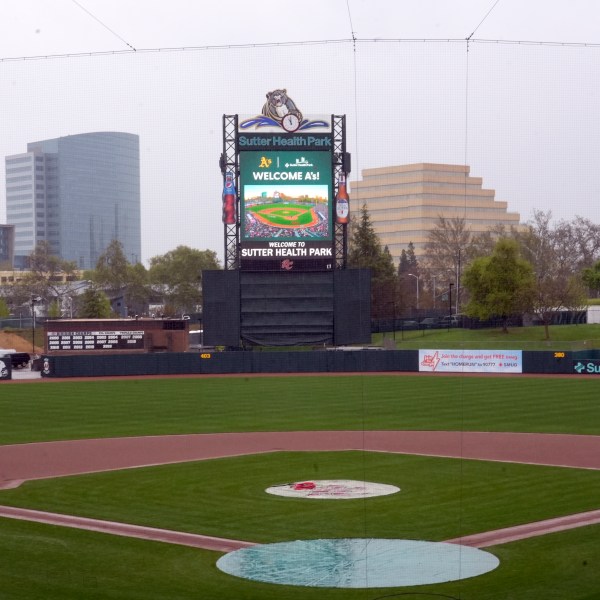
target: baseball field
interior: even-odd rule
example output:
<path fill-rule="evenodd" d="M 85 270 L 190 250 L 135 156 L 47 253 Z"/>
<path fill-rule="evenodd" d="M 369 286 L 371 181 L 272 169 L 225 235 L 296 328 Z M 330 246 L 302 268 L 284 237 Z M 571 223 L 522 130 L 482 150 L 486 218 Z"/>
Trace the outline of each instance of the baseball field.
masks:
<path fill-rule="evenodd" d="M 600 597 L 600 414 L 597 383 L 593 378 L 504 376 L 357 375 L 301 376 L 147 378 L 114 380 L 9 382 L 0 387 L 0 515 L 13 510 L 16 517 L 0 517 L 0 598 L 31 599 L 109 598 L 172 599 L 337 599 L 416 598 L 593 600 Z M 336 538 L 382 538 L 440 542 L 461 540 L 492 553 L 499 561 L 498 567 L 480 576 L 426 585 L 352 589 L 271 584 L 228 575 L 215 566 L 224 549 L 278 542 Z M 398 486 L 398 494 L 366 499 L 313 501 L 265 494 L 269 486 L 308 480 L 360 480 Z M 123 532 L 31 521 L 32 511 L 137 527 L 144 531 L 167 531 L 173 540 L 158 541 Z"/>
<path fill-rule="evenodd" d="M 265 224 L 280 227 L 291 228 L 306 227 L 314 225 L 319 221 L 314 211 L 314 203 L 295 203 L 293 204 L 281 202 L 247 207 L 248 212 L 252 213 L 256 219 Z"/>

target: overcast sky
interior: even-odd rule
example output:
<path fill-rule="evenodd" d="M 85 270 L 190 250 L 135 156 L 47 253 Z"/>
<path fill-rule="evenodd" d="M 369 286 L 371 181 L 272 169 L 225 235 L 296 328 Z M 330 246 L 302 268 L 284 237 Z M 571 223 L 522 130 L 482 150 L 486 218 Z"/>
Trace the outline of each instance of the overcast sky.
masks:
<path fill-rule="evenodd" d="M 217 160 L 222 150 L 222 114 L 259 114 L 267 91 L 285 87 L 304 114 L 346 114 L 353 169 L 351 181 L 362 169 L 415 162 L 442 162 L 471 165 L 471 172 L 526 222 L 534 209 L 551 210 L 556 221 L 579 215 L 600 223 L 600 7 L 595 0 L 420 0 L 305 0 L 301 2 L 254 3 L 238 0 L 221 3 L 187 0 L 23 0 L 3 3 L 0 24 L 0 157 L 24 152 L 28 142 L 92 131 L 124 131 L 140 135 L 142 188 L 142 249 L 144 261 L 182 245 L 216 251 L 222 261 L 221 178 Z M 4 167 L 0 171 L 0 222 L 5 222 Z"/>

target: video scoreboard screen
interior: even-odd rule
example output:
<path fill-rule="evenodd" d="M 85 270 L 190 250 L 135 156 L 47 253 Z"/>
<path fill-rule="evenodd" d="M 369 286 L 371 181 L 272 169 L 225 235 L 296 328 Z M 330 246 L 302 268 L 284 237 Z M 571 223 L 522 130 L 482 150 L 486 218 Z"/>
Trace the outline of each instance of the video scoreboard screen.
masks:
<path fill-rule="evenodd" d="M 274 261 L 278 263 L 285 261 L 311 261 L 322 266 L 333 261 L 332 246 L 333 232 L 332 209 L 332 173 L 331 156 L 329 152 L 310 151 L 254 152 L 240 152 L 241 194 L 241 261 L 248 259 Z"/>
<path fill-rule="evenodd" d="M 245 270 L 326 270 L 334 268 L 334 238 L 335 234 L 333 164 L 333 137 L 330 118 L 316 117 L 303 118 L 294 123 L 295 115 L 282 118 L 259 116 L 242 120 L 238 127 L 237 146 L 239 178 L 240 269 Z"/>

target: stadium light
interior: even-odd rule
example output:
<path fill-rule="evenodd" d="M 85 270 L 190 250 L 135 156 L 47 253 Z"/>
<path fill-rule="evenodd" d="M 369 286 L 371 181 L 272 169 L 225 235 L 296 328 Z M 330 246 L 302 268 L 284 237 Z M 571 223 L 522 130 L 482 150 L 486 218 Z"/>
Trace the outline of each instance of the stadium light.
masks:
<path fill-rule="evenodd" d="M 414 274 L 408 273 L 408 275 L 414 277 L 416 280 L 416 305 L 417 311 L 419 308 L 419 276 Z"/>

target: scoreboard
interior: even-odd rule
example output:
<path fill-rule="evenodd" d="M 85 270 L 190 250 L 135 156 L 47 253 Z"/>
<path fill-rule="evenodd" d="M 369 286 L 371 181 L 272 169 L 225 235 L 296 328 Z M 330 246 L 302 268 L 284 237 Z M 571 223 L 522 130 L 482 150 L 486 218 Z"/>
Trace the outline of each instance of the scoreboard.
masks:
<path fill-rule="evenodd" d="M 47 333 L 47 345 L 48 351 L 116 350 L 137 350 L 144 349 L 144 343 L 145 331 L 70 331 L 50 332 Z"/>

